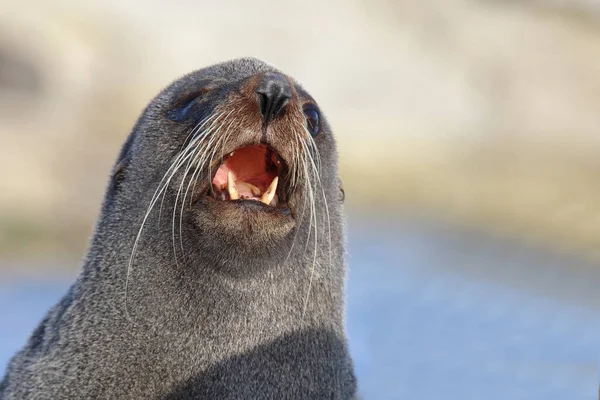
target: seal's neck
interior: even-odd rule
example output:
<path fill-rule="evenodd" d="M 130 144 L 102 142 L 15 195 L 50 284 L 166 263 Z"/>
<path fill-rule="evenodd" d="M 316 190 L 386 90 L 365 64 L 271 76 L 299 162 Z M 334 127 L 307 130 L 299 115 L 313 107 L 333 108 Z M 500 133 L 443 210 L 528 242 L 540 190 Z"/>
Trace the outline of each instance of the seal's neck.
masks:
<path fill-rule="evenodd" d="M 84 268 L 84 277 L 93 277 L 92 281 L 103 287 L 98 291 L 110 297 L 113 306 L 141 325 L 158 326 L 169 323 L 174 331 L 211 329 L 212 333 L 225 331 L 244 332 L 259 332 L 270 331 L 275 336 L 306 327 L 327 327 L 343 333 L 343 295 L 344 273 L 343 255 L 338 249 L 343 249 L 340 238 L 333 238 L 332 250 L 317 248 L 316 256 L 306 244 L 297 245 L 283 257 L 270 254 L 253 257 L 223 258 L 218 254 L 209 254 L 189 249 L 177 237 L 173 240 L 171 226 L 141 236 L 132 257 L 132 248 L 135 237 L 131 237 L 131 222 L 114 217 L 101 219 L 104 223 L 98 227 L 92 241 L 92 246 Z M 230 271 L 252 271 L 245 275 Z"/>

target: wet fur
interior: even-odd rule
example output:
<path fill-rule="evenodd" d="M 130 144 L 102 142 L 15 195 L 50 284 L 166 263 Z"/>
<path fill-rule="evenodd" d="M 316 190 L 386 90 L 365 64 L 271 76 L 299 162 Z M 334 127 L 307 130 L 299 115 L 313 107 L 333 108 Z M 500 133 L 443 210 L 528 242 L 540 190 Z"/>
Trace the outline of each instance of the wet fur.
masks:
<path fill-rule="evenodd" d="M 271 128 L 253 125 L 252 78 L 276 69 L 256 59 L 240 59 L 200 70 L 173 83 L 148 105 L 125 144 L 114 168 L 96 228 L 79 277 L 59 303 L 51 309 L 20 352 L 11 361 L 0 387 L 0 399 L 135 398 L 174 399 L 200 398 L 221 399 L 347 399 L 355 396 L 356 384 L 345 338 L 344 315 L 344 226 L 334 137 L 323 119 L 323 132 L 313 140 L 321 161 L 306 178 L 313 180 L 314 214 L 306 206 L 307 187 L 300 185 L 291 198 L 294 219 L 268 219 L 251 210 L 227 208 L 221 203 L 189 198 L 184 205 L 177 194 L 185 175 L 179 172 L 165 189 L 159 203 L 147 213 L 159 183 L 195 127 L 215 113 L 244 103 L 246 119 L 237 119 L 238 126 L 251 126 L 223 146 L 261 140 L 251 133 L 258 129 L 285 152 L 292 150 L 285 120 Z M 299 85 L 294 83 L 298 104 L 311 98 Z M 191 107 L 188 98 L 200 94 Z M 135 252 L 132 244 L 139 233 Z M 199 181 L 207 179 L 202 170 Z M 187 113 L 180 108 L 188 105 Z"/>

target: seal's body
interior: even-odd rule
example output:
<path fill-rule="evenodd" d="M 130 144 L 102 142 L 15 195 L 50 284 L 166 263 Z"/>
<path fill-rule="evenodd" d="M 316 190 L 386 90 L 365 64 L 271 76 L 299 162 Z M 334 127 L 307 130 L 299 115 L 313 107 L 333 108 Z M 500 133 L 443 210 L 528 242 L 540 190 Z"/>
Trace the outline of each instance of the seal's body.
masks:
<path fill-rule="evenodd" d="M 261 399 L 346 399 L 354 396 L 356 384 L 345 338 L 343 305 L 344 273 L 344 234 L 341 187 L 337 174 L 337 158 L 334 138 L 315 101 L 295 81 L 257 59 L 239 59 L 200 70 L 173 83 L 148 105 L 122 149 L 109 184 L 98 223 L 79 278 L 35 330 L 24 348 L 14 357 L 0 386 L 0 399 L 160 398 Z"/>

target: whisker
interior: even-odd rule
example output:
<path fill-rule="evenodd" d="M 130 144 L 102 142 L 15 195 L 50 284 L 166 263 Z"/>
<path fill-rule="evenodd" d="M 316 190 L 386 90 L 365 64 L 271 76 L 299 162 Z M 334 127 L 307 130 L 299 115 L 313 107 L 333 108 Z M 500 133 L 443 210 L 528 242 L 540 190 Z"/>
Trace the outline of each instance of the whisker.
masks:
<path fill-rule="evenodd" d="M 214 124 L 222 115 L 216 112 L 204 121 L 196 125 L 196 126 L 188 136 L 187 135 L 186 142 L 193 135 L 192 140 L 186 145 L 180 153 L 180 157 L 184 155 L 198 147 L 199 142 L 200 142 L 214 130 Z M 158 221 L 160 223 L 162 212 L 163 207 L 164 199 L 166 192 L 164 192 L 161 202 Z M 200 133 L 200 130 L 210 122 L 207 128 Z M 171 167 L 175 164 L 173 163 Z"/>
<path fill-rule="evenodd" d="M 314 183 L 319 185 L 326 212 L 328 235 L 329 239 L 328 244 L 329 259 L 330 259 L 329 265 L 332 266 L 332 248 L 331 225 L 329 207 L 322 182 L 321 181 L 319 173 L 321 166 L 320 154 L 312 137 L 303 125 L 304 136 L 308 141 L 301 141 L 304 150 L 305 160 L 310 161 L 311 172 L 314 178 Z M 311 198 L 311 224 L 313 220 L 315 225 L 314 230 L 315 237 L 314 238 L 313 261 L 309 283 L 303 309 L 302 319 L 303 321 L 307 308 L 316 266 L 316 260 L 318 249 L 318 225 L 313 188 L 313 180 L 309 178 L 309 194 Z M 307 239 L 307 247 L 311 239 Z M 309 237 L 310 235 L 310 226 L 309 228 Z M 308 170 L 305 174 L 308 175 Z M 315 163 L 315 157 L 317 161 Z"/>
<path fill-rule="evenodd" d="M 176 156 L 160 181 L 150 201 L 150 203 L 142 220 L 140 227 L 136 236 L 130 257 L 127 267 L 124 291 L 124 303 L 125 313 L 128 319 L 131 323 L 136 324 L 131 317 L 129 313 L 127 302 L 131 272 L 136 251 L 144 228 L 151 212 L 161 196 L 163 196 L 163 202 L 166 191 L 169 184 L 179 169 L 192 155 L 191 150 L 195 142 L 201 139 L 204 135 L 197 136 L 197 133 L 210 122 L 218 120 L 219 114 L 213 114 L 213 115 L 197 124 L 188 137 L 194 136 L 191 142 L 181 151 Z M 162 200 L 161 202 L 161 213 L 162 211 Z M 160 221 L 160 212 L 159 219 Z"/>
<path fill-rule="evenodd" d="M 219 147 L 226 140 L 224 134 L 220 134 L 212 136 L 217 138 L 215 141 L 214 146 L 212 145 L 213 141 L 211 139 L 207 145 L 202 147 L 202 153 L 200 154 L 201 146 L 196 146 L 198 148 L 194 162 L 197 166 L 197 167 L 188 182 L 181 205 L 179 225 L 180 229 L 179 235 L 180 237 L 180 244 L 182 252 L 184 251 L 183 245 L 182 232 L 183 214 L 185 205 L 185 201 L 192 183 L 196 181 L 200 175 L 200 171 L 204 170 L 204 167 L 208 153 L 212 146 L 213 150 L 211 154 L 210 160 L 208 163 L 209 169 L 208 178 L 212 177 L 212 170 L 213 159 L 216 151 Z M 229 116 L 232 112 L 229 112 L 223 119 L 219 126 L 215 130 L 215 132 L 221 132 L 223 126 L 226 123 Z M 184 176 L 187 176 L 189 171 L 185 170 Z M 233 122 L 232 120 L 229 125 L 229 128 Z"/>
<path fill-rule="evenodd" d="M 197 156 L 200 151 L 200 147 L 204 150 L 203 155 L 213 146 L 213 142 L 218 142 L 220 138 L 219 135 L 212 134 L 212 132 L 219 132 L 222 126 L 230 112 L 221 122 L 218 127 L 211 126 L 211 136 L 203 135 L 203 139 L 208 137 L 208 142 L 205 146 L 196 145 L 194 151 L 194 156 L 189 162 L 182 176 L 178 191 L 176 197 L 173 211 L 172 224 L 172 236 L 174 256 L 177 265 L 177 253 L 175 243 L 176 221 L 176 217 L 177 207 L 185 181 L 185 179 L 188 175 L 191 168 L 194 163 L 196 154 Z M 185 196 L 184 196 L 181 203 L 181 207 L 179 223 L 179 233 L 181 249 L 184 253 L 182 234 L 182 228 L 183 214 L 185 202 Z M 203 164 L 198 169 L 202 170 Z"/>

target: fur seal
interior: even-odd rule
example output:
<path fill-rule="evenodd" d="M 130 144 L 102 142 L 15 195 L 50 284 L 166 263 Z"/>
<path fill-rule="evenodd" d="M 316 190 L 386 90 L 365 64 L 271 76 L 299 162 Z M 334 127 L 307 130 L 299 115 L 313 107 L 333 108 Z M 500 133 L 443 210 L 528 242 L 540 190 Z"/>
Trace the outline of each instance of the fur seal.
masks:
<path fill-rule="evenodd" d="M 110 180 L 95 230 L 78 279 L 35 329 L 24 348 L 14 356 L 0 385 L 0 398 L 5 399 L 190 399 L 347 399 L 356 396 L 356 382 L 346 340 L 344 316 L 345 240 L 341 182 L 338 178 L 335 141 L 328 123 L 313 98 L 294 80 L 261 60 L 245 58 L 214 65 L 186 75 L 161 92 L 145 109 L 122 148 Z"/>

